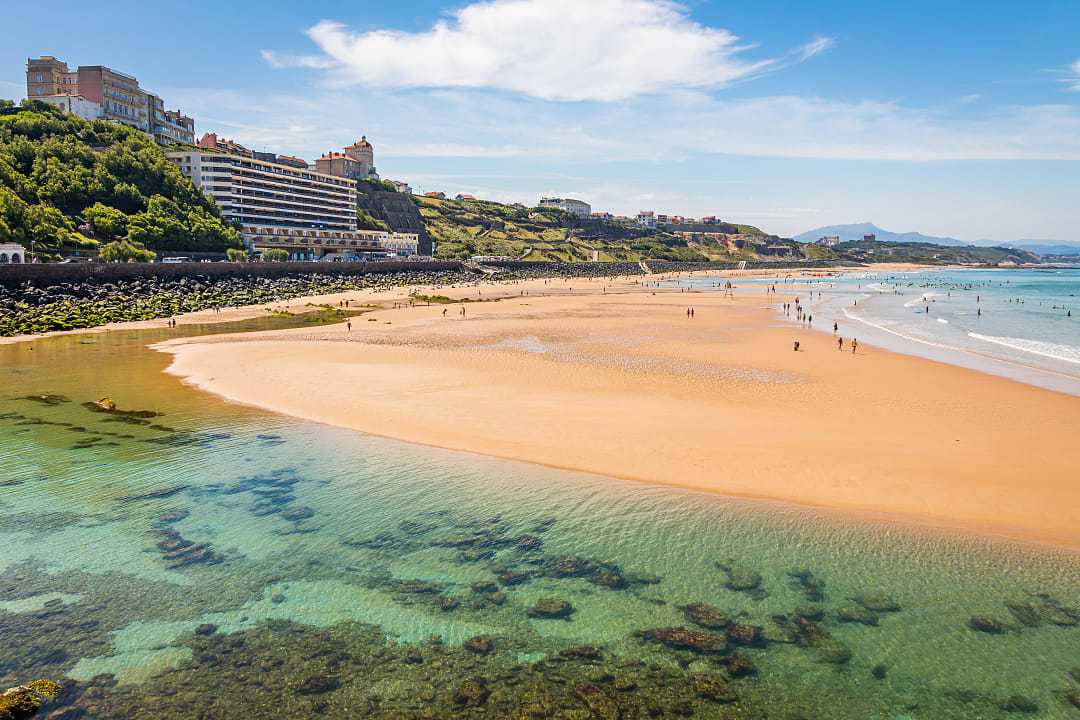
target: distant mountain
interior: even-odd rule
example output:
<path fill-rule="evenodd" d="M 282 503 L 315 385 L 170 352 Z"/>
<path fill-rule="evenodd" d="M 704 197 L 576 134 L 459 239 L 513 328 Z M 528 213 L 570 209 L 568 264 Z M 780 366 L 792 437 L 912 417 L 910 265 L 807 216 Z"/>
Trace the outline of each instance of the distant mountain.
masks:
<path fill-rule="evenodd" d="M 842 242 L 862 240 L 865 235 L 875 234 L 877 241 L 907 243 L 927 243 L 945 246 L 965 246 L 971 244 L 953 238 L 929 236 L 916 232 L 897 233 L 880 228 L 872 223 L 862 223 L 827 226 L 814 229 L 796 236 L 794 239 L 802 243 L 814 242 L 824 236 L 839 236 Z"/>
<path fill-rule="evenodd" d="M 1025 239 L 1020 240 L 1015 243 L 1005 243 L 1006 247 L 1021 249 L 1036 253 L 1040 255 L 1053 255 L 1080 256 L 1080 243 L 1074 242 L 1050 240 L 1039 240 Z"/>

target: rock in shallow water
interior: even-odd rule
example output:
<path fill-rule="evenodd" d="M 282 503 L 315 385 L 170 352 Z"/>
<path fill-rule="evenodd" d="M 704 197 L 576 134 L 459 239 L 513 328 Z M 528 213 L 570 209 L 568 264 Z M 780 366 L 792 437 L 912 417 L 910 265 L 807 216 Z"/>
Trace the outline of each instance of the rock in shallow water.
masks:
<path fill-rule="evenodd" d="M 568 602 L 559 598 L 551 597 L 547 597 L 539 599 L 534 606 L 527 611 L 529 617 L 541 619 L 569 619 L 574 610 L 573 606 Z"/>
<path fill-rule="evenodd" d="M 1007 632 L 1009 628 L 1006 624 L 996 619 L 986 616 L 973 616 L 968 620 L 968 625 L 971 629 L 988 634 L 1003 634 Z"/>

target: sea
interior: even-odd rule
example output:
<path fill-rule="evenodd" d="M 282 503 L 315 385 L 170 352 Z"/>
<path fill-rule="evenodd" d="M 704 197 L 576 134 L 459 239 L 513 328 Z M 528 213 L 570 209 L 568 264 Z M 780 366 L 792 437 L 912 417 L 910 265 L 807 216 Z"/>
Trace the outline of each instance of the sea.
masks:
<path fill-rule="evenodd" d="M 1061 392 L 1080 396 L 1080 268 L 1006 268 L 998 269 L 950 269 L 903 272 L 849 272 L 806 279 L 783 273 L 738 284 L 759 293 L 761 284 L 775 285 L 784 297 L 796 296 L 813 318 L 812 329 L 833 333 L 863 343 L 998 375 Z M 723 289 L 718 277 L 698 277 L 677 280 L 671 285 L 713 290 Z"/>
<path fill-rule="evenodd" d="M 824 511 L 653 486 L 397 442 L 227 403 L 164 373 L 170 358 L 146 347 L 169 337 L 288 326 L 288 318 L 267 318 L 242 324 L 60 336 L 0 347 L 0 689 L 45 677 L 66 685 L 50 710 L 55 718 L 481 718 L 624 718 L 652 717 L 929 720 L 960 718 L 1077 718 L 1080 712 L 1080 555 L 1069 550 L 867 519 L 858 521 Z M 821 282 L 822 324 L 832 315 L 846 327 L 881 325 L 905 343 L 986 343 L 985 353 L 1056 371 L 1067 360 L 1012 347 L 1077 347 L 1074 328 L 1052 308 L 1070 299 L 1069 274 L 1008 271 L 862 276 Z M 928 299 L 930 321 L 908 302 Z M 969 314 L 982 304 L 983 324 Z"/>

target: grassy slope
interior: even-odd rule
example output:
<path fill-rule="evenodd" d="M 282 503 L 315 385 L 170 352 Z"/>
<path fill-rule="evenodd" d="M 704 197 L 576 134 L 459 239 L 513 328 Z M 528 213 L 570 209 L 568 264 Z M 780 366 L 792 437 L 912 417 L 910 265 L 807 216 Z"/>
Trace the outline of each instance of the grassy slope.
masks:
<path fill-rule="evenodd" d="M 646 258 L 693 261 L 738 259 L 751 259 L 718 244 L 691 244 L 668 233 L 642 231 L 594 221 L 584 221 L 555 210 L 526 208 L 485 201 L 458 201 L 415 197 L 429 232 L 437 244 L 436 257 L 450 259 L 468 258 L 477 255 L 520 257 L 533 261 L 591 261 L 595 256 L 601 261 L 635 261 Z M 763 235 L 757 228 L 748 228 L 748 232 Z"/>

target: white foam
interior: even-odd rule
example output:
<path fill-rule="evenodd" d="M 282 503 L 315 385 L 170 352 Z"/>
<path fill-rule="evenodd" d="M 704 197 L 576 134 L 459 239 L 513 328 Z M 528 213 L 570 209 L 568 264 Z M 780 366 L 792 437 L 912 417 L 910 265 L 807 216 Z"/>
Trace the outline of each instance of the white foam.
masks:
<path fill-rule="evenodd" d="M 949 321 L 945 319 L 939 318 L 937 320 L 938 323 L 947 324 L 949 324 Z"/>
<path fill-rule="evenodd" d="M 1020 338 L 987 336 L 974 333 L 968 333 L 969 337 L 986 342 L 993 343 L 1001 346 L 1074 364 L 1080 364 L 1080 348 L 1068 345 L 1042 341 Z"/>

